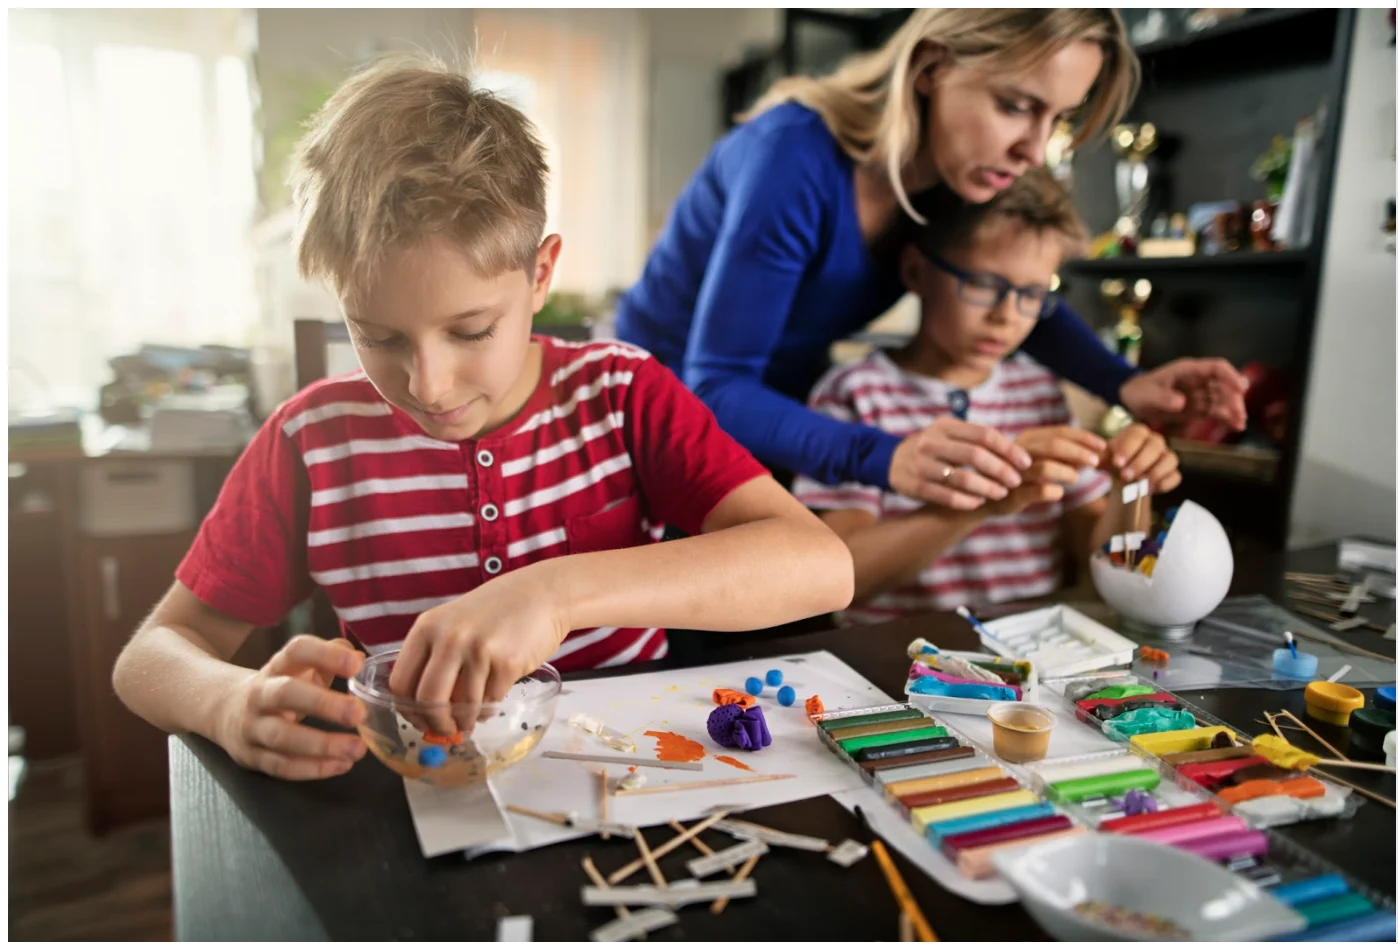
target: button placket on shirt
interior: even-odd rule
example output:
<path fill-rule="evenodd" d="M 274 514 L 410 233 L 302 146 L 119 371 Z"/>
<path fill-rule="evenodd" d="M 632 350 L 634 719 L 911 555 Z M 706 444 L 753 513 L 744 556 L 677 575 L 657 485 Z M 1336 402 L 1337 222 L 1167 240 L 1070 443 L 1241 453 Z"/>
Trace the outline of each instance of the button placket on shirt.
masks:
<path fill-rule="evenodd" d="M 504 499 L 494 451 L 489 445 L 476 444 L 474 451 L 475 474 L 477 482 L 476 494 L 478 505 L 476 510 L 477 548 L 484 579 L 500 574 L 504 569 L 508 542 L 499 503 Z"/>

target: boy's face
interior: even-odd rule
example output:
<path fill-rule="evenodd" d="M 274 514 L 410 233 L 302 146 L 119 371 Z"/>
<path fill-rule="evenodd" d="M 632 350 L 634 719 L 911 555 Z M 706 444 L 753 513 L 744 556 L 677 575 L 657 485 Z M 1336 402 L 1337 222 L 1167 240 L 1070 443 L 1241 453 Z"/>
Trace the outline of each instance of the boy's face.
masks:
<path fill-rule="evenodd" d="M 384 259 L 372 286 L 353 299 L 342 299 L 357 355 L 370 381 L 385 399 L 412 417 L 430 437 L 459 442 L 486 433 L 504 423 L 526 403 L 538 380 L 539 360 L 529 344 L 533 317 L 545 303 L 560 246 L 558 235 L 545 239 L 537 254 L 533 271 L 511 270 L 489 279 L 478 274 L 465 255 L 448 240 L 437 238 L 391 252 Z"/>
<path fill-rule="evenodd" d="M 905 286 L 920 297 L 922 304 L 922 334 L 954 365 L 986 372 L 1020 346 L 1037 322 L 1038 305 L 1010 291 L 995 305 L 995 277 L 1040 296 L 1047 293 L 1064 255 L 1062 240 L 1053 233 L 1037 233 L 1009 219 L 995 218 L 977 230 L 967 244 L 946 250 L 940 258 L 969 277 L 964 288 L 958 276 L 944 270 L 911 245 L 904 250 L 902 264 Z"/>

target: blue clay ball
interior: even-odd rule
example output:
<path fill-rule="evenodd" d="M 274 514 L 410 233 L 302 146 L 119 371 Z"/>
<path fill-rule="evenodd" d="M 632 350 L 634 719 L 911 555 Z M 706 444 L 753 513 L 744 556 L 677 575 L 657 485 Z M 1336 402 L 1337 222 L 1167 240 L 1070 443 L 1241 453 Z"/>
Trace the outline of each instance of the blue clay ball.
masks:
<path fill-rule="evenodd" d="M 778 691 L 777 699 L 780 705 L 785 706 L 790 706 L 794 704 L 796 699 L 796 694 L 794 690 L 791 686 L 784 686 Z"/>
<path fill-rule="evenodd" d="M 767 672 L 765 678 L 766 684 L 772 686 L 781 686 L 783 681 L 783 674 L 781 670 L 773 669 Z"/>
<path fill-rule="evenodd" d="M 755 696 L 761 693 L 763 689 L 763 681 L 755 677 L 749 677 L 745 683 L 745 689 L 747 693 Z"/>
<path fill-rule="evenodd" d="M 446 761 L 446 751 L 441 747 L 433 745 L 424 747 L 420 751 L 418 757 L 418 761 L 421 766 L 429 768 L 436 768 L 442 766 Z"/>

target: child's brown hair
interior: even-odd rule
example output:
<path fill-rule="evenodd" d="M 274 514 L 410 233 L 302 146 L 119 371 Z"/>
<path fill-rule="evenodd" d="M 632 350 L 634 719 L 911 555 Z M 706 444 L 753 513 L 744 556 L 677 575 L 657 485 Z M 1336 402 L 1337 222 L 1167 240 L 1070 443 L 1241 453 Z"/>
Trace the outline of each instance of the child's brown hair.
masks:
<path fill-rule="evenodd" d="M 366 285 L 385 252 L 435 235 L 451 239 L 483 277 L 521 268 L 531 275 L 546 222 L 546 161 L 530 121 L 512 105 L 472 85 L 469 77 L 431 58 L 391 57 L 375 62 L 347 79 L 312 119 L 295 153 L 290 179 L 296 219 L 293 243 L 299 271 L 305 279 L 325 279 L 343 298 Z"/>
<path fill-rule="evenodd" d="M 1054 235 L 1062 239 L 1065 259 L 1084 253 L 1089 239 L 1088 229 L 1073 205 L 1069 192 L 1045 168 L 1036 168 L 1028 171 L 992 200 L 979 204 L 968 203 L 946 190 L 928 202 L 938 204 L 930 208 L 928 225 L 919 227 L 913 238 L 921 251 L 939 256 L 949 249 L 968 244 L 979 231 L 993 221 L 1009 220 L 1038 235 Z"/>

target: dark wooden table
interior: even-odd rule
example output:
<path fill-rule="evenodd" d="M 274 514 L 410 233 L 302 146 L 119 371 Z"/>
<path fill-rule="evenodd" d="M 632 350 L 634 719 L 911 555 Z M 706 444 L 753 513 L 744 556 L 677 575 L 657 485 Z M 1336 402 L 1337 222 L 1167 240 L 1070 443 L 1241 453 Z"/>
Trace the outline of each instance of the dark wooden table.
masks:
<path fill-rule="evenodd" d="M 467 863 L 461 855 L 422 858 L 399 777 L 369 758 L 343 777 L 319 783 L 288 783 L 239 768 L 215 745 L 196 737 L 170 738 L 173 868 L 176 935 L 180 940 L 415 939 L 495 940 L 497 918 L 509 914 L 533 915 L 535 940 L 584 940 L 592 928 L 611 918 L 610 911 L 580 904 L 581 858 L 590 854 L 605 873 L 635 858 L 632 845 L 587 838 L 513 855 L 493 855 Z M 776 849 L 760 863 L 758 898 L 734 902 L 720 918 L 701 907 L 685 908 L 680 923 L 651 935 L 656 939 L 735 940 L 896 940 L 897 910 L 872 856 L 846 871 L 800 851 Z M 712 651 L 711 662 L 828 649 L 886 692 L 900 693 L 907 668 L 906 644 L 918 634 L 948 646 L 974 648 L 975 637 L 958 617 L 938 614 L 856 631 L 764 636 Z M 1370 801 L 1352 819 L 1289 826 L 1285 834 L 1390 895 L 1394 887 L 1394 813 Z M 1042 934 L 1019 906 L 980 907 L 949 893 L 893 852 L 937 934 L 944 939 L 1043 940 Z M 743 814 L 755 822 L 835 840 L 858 835 L 854 819 L 828 796 Z M 1253 734 L 1262 710 L 1305 710 L 1301 693 L 1245 689 L 1191 693 L 1187 700 Z M 1279 601 L 1283 569 L 1328 570 L 1335 552 L 1328 549 L 1240 561 L 1234 593 L 1266 593 Z M 1394 777 L 1367 773 L 1354 781 L 1393 797 Z M 652 847 L 674 834 L 665 826 L 645 831 Z M 668 878 L 683 878 L 678 856 L 662 861 Z M 1393 650 L 1378 634 L 1364 630 L 1368 643 Z M 729 844 L 726 836 L 706 836 L 716 848 Z M 1325 729 L 1342 743 L 1343 732 Z"/>

